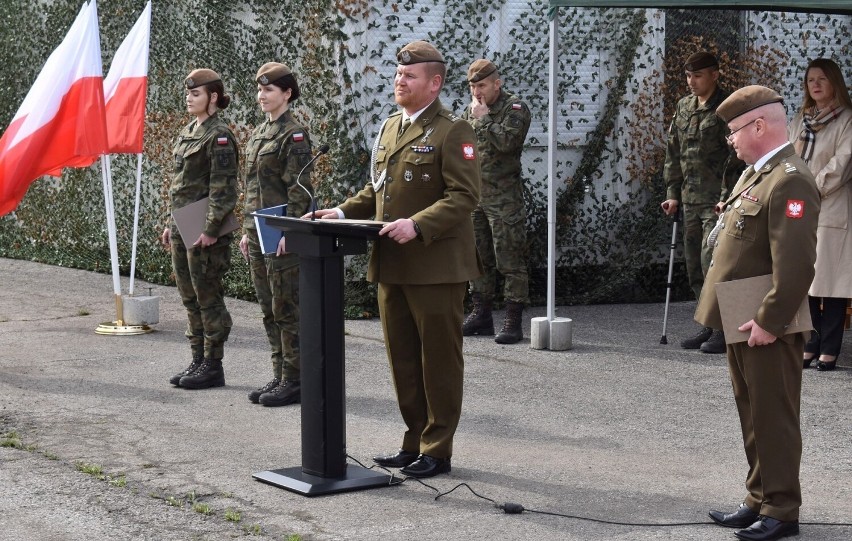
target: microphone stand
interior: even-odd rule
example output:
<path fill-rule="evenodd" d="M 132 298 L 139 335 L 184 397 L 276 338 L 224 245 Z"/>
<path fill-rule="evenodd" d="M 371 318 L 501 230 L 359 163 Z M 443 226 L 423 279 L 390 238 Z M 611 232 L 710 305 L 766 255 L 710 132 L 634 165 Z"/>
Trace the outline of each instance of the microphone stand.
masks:
<path fill-rule="evenodd" d="M 311 210 L 311 221 L 315 221 L 315 211 L 316 209 L 315 198 L 312 192 L 308 190 L 305 186 L 300 183 L 300 178 L 307 168 L 311 165 L 321 156 L 329 151 L 330 147 L 327 144 L 320 147 L 317 153 L 301 170 L 297 176 L 296 184 L 304 190 L 310 196 Z"/>

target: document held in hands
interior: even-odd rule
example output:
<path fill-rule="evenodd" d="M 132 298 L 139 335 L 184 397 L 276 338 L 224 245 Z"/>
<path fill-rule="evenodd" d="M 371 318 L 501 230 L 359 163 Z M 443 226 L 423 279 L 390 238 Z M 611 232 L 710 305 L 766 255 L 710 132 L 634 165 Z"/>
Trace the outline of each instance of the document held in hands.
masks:
<path fill-rule="evenodd" d="M 203 231 L 206 224 L 207 214 L 209 202 L 209 196 L 181 208 L 173 210 L 172 214 L 182 239 L 188 246 L 193 244 L 200 236 Z M 218 238 L 239 228 L 239 224 L 235 215 L 231 212 L 223 221 L 217 236 Z"/>
<path fill-rule="evenodd" d="M 275 254 L 280 241 L 284 236 L 284 231 L 268 224 L 264 216 L 286 216 L 287 204 L 261 209 L 254 212 L 254 217 L 256 229 L 261 249 L 264 255 L 271 254 Z"/>
<path fill-rule="evenodd" d="M 738 331 L 738 327 L 747 322 L 754 319 L 766 295 L 773 288 L 772 275 L 769 274 L 755 277 L 718 283 L 715 286 L 726 342 L 730 344 L 747 341 L 751 333 Z M 785 335 L 813 330 L 807 296 L 806 294 L 801 304 L 793 319 L 785 330 Z"/>

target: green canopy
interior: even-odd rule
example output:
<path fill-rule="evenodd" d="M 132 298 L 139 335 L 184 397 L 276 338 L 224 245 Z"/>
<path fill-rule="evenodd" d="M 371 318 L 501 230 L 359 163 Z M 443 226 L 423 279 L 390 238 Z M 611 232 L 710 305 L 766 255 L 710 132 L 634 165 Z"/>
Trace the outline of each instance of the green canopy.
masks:
<path fill-rule="evenodd" d="M 561 7 L 663 8 L 726 9 L 815 12 L 852 13 L 852 0 L 766 0 L 762 1 L 748 0 L 708 0 L 704 1 L 696 0 L 692 1 L 684 0 L 655 0 L 651 1 L 635 0 L 549 0 L 550 9 Z"/>

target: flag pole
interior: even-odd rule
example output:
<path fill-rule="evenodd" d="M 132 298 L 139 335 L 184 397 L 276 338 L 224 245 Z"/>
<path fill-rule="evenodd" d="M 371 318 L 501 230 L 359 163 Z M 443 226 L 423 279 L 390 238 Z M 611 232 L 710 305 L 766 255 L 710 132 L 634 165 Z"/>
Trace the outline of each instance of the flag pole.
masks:
<path fill-rule="evenodd" d="M 124 318 L 118 261 L 117 238 L 110 161 L 110 155 L 101 155 L 102 176 L 104 188 L 105 206 L 113 281 L 114 294 L 116 307 L 116 321 L 101 323 L 95 330 L 96 334 L 117 335 L 131 335 L 148 333 L 152 330 L 146 325 L 125 325 Z"/>
<path fill-rule="evenodd" d="M 134 293 L 135 268 L 137 247 L 139 212 L 141 187 L 142 164 L 142 153 L 137 154 L 136 186 L 134 216 L 132 244 L 131 261 L 129 288 L 129 295 L 132 297 Z"/>

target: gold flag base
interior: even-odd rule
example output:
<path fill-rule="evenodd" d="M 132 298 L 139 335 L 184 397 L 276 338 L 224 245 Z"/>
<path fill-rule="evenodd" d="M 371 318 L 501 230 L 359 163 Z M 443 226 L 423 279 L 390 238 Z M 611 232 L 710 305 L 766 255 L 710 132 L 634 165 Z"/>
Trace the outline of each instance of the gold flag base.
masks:
<path fill-rule="evenodd" d="M 153 329 L 147 325 L 124 325 L 122 321 L 102 322 L 95 330 L 95 334 L 110 335 L 135 335 L 153 332 Z"/>

